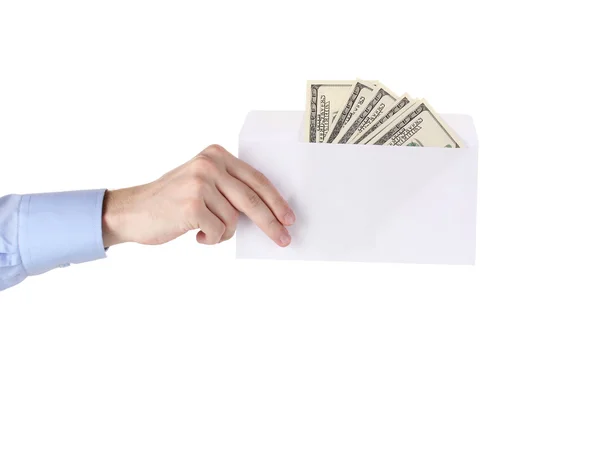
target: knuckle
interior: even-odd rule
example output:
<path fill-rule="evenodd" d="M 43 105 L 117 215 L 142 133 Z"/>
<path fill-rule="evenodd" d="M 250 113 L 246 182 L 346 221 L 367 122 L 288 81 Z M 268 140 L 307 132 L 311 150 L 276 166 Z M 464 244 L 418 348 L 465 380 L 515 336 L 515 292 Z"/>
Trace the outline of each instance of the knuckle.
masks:
<path fill-rule="evenodd" d="M 203 154 L 207 154 L 221 156 L 227 154 L 227 150 L 220 145 L 216 144 L 211 144 L 200 153 Z"/>
<path fill-rule="evenodd" d="M 261 202 L 260 198 L 257 193 L 251 190 L 248 190 L 247 195 L 246 194 L 249 205 L 253 208 L 256 208 L 260 203 Z"/>
<path fill-rule="evenodd" d="M 219 170 L 219 166 L 213 157 L 203 154 L 199 154 L 192 162 L 192 174 L 199 176 L 214 176 Z"/>
<path fill-rule="evenodd" d="M 269 180 L 263 173 L 256 169 L 253 169 L 253 176 L 257 183 L 261 186 L 266 186 L 270 185 L 270 181 Z"/>
<path fill-rule="evenodd" d="M 208 182 L 205 176 L 206 175 L 198 174 L 191 174 L 188 178 L 187 180 L 189 188 L 196 190 L 206 185 Z"/>
<path fill-rule="evenodd" d="M 269 221 L 268 225 L 270 230 L 274 231 L 272 232 L 278 231 L 282 229 L 282 226 L 280 222 L 274 217 L 272 217 Z"/>
<path fill-rule="evenodd" d="M 286 201 L 282 198 L 279 197 L 275 199 L 273 204 L 275 213 L 279 216 L 285 216 L 289 211 L 290 213 L 290 208 Z"/>

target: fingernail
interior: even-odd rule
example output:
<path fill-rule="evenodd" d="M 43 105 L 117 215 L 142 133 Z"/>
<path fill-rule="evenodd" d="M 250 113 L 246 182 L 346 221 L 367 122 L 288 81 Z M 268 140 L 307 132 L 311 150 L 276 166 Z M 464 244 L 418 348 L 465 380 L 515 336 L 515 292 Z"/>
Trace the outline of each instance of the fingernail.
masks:
<path fill-rule="evenodd" d="M 286 232 L 280 236 L 280 240 L 281 244 L 285 246 L 289 244 L 291 242 L 291 238 L 289 234 Z"/>
<path fill-rule="evenodd" d="M 294 223 L 296 219 L 294 213 L 290 211 L 284 216 L 284 220 L 285 224 L 290 225 Z"/>

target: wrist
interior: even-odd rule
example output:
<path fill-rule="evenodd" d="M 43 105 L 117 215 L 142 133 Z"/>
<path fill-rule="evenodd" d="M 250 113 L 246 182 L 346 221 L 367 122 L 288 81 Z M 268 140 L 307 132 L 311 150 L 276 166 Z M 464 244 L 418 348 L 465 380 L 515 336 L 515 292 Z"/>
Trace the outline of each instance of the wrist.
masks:
<path fill-rule="evenodd" d="M 125 202 L 127 189 L 119 190 L 106 190 L 104 198 L 102 216 L 102 232 L 104 247 L 107 248 L 121 243 L 128 242 L 125 236 L 126 229 L 125 228 L 126 204 Z"/>

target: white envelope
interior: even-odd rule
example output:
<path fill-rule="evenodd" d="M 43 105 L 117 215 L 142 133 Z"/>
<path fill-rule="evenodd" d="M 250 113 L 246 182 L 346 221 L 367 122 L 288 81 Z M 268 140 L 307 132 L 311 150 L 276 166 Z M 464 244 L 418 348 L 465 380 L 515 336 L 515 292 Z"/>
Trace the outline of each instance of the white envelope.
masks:
<path fill-rule="evenodd" d="M 303 143 L 303 112 L 287 111 L 253 111 L 248 114 L 240 135 L 238 156 L 265 174 L 289 202 L 296 214 L 298 220 L 289 230 L 292 237 L 292 244 L 284 249 L 278 246 L 243 215 L 238 224 L 236 258 L 456 264 L 475 264 L 478 139 L 471 117 L 464 115 L 442 115 L 443 119 L 462 137 L 468 147 L 461 149 Z"/>

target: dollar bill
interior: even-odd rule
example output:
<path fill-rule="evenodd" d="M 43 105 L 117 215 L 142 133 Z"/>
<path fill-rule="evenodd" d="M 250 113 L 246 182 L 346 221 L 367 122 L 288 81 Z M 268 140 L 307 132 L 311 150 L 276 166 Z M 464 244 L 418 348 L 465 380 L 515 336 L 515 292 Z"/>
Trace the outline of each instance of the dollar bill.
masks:
<path fill-rule="evenodd" d="M 381 118 L 364 129 L 360 135 L 356 135 L 350 141 L 351 144 L 365 144 L 392 120 L 397 116 L 405 112 L 414 102 L 408 94 L 405 94 L 397 100 Z"/>
<path fill-rule="evenodd" d="M 342 106 L 347 98 L 348 92 L 355 81 L 334 81 L 321 80 L 319 81 L 307 81 L 307 92 L 305 118 L 305 142 L 322 143 L 329 132 L 332 122 L 338 111 Z"/>
<path fill-rule="evenodd" d="M 360 111 L 368 101 L 369 97 L 373 94 L 374 89 L 376 89 L 378 85 L 364 80 L 357 80 L 353 85 L 349 93 L 348 93 L 346 101 L 338 114 L 333 121 L 330 131 L 326 136 L 325 143 L 334 143 L 337 137 L 345 126 L 351 121 L 352 117 Z"/>
<path fill-rule="evenodd" d="M 460 148 L 465 146 L 461 139 L 448 126 L 425 100 L 419 100 L 408 111 L 396 118 L 373 139 L 368 144 L 398 146 L 416 146 L 433 147 Z"/>
<path fill-rule="evenodd" d="M 343 129 L 333 143 L 347 144 L 355 135 L 360 135 L 364 130 L 379 119 L 394 102 L 398 100 L 398 96 L 392 91 L 383 85 L 380 85 L 372 94 L 368 103 L 362 109 L 360 113 L 356 113 L 352 119 Z"/>

